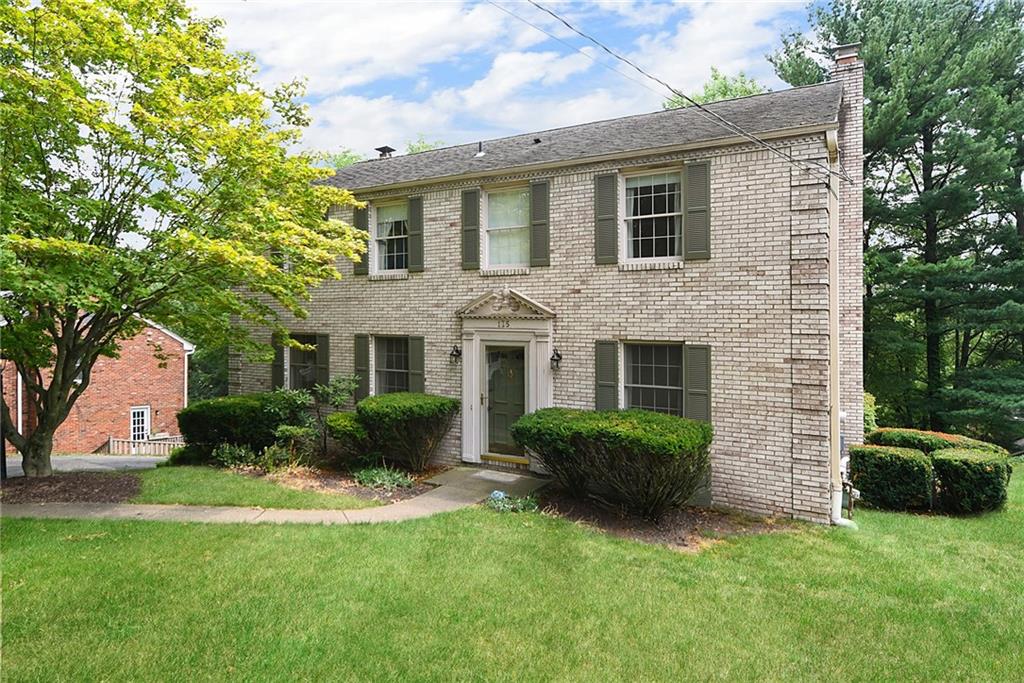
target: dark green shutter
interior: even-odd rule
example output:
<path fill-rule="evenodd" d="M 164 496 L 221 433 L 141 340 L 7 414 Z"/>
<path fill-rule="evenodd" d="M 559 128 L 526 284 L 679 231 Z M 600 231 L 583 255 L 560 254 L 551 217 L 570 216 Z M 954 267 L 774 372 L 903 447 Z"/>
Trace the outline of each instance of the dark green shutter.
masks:
<path fill-rule="evenodd" d="M 618 177 L 616 173 L 595 176 L 595 197 L 594 201 L 595 217 L 595 264 L 615 264 L 618 259 Z"/>
<path fill-rule="evenodd" d="M 684 221 L 684 260 L 698 260 L 710 258 L 710 167 L 708 161 L 685 165 L 684 170 L 685 179 L 684 192 L 685 216 Z"/>
<path fill-rule="evenodd" d="M 329 382 L 330 377 L 329 366 L 330 351 L 329 346 L 329 336 L 320 334 L 315 336 L 316 340 L 316 383 L 326 386 Z"/>
<path fill-rule="evenodd" d="M 368 208 L 358 208 L 354 210 L 354 226 L 358 229 L 368 231 Z M 367 251 L 360 255 L 359 260 L 355 262 L 353 270 L 354 274 L 368 274 L 369 245 L 367 242 Z"/>
<path fill-rule="evenodd" d="M 407 227 L 408 255 L 407 268 L 409 272 L 422 272 L 424 268 L 424 240 L 423 201 L 422 197 L 413 197 L 408 200 L 408 220 Z"/>
<path fill-rule="evenodd" d="M 271 370 L 271 388 L 275 389 L 284 387 L 284 348 L 279 339 L 274 339 L 272 343 L 274 348 L 274 357 Z"/>
<path fill-rule="evenodd" d="M 549 196 L 549 184 L 547 180 L 531 182 L 530 191 L 530 267 L 550 266 Z"/>
<path fill-rule="evenodd" d="M 611 340 L 600 340 L 595 342 L 595 375 L 596 383 L 595 406 L 596 410 L 612 410 L 618 408 L 618 342 Z"/>
<path fill-rule="evenodd" d="M 475 270 L 480 268 L 480 192 L 476 189 L 462 191 L 461 223 L 462 227 L 462 268 L 468 270 Z"/>
<path fill-rule="evenodd" d="M 696 420 L 710 421 L 711 417 L 710 397 L 711 389 L 711 350 L 709 346 L 685 344 L 684 349 L 684 417 Z"/>
<path fill-rule="evenodd" d="M 417 336 L 408 336 L 409 370 L 409 391 L 414 392 L 423 393 L 425 389 L 424 373 L 425 355 L 425 341 L 423 337 Z"/>
<path fill-rule="evenodd" d="M 354 337 L 354 372 L 358 377 L 358 384 L 354 394 L 354 399 L 359 400 L 369 395 L 369 335 L 365 334 L 356 334 Z"/>

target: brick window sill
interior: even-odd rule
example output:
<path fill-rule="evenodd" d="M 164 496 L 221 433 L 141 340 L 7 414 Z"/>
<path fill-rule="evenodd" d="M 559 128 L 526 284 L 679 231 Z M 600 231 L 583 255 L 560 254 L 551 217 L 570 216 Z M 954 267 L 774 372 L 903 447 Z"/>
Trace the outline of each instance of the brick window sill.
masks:
<path fill-rule="evenodd" d="M 618 264 L 618 270 L 622 272 L 629 271 L 671 270 L 681 269 L 683 266 L 683 261 L 630 261 Z"/>
<path fill-rule="evenodd" d="M 405 280 L 410 278 L 408 272 L 403 270 L 404 271 L 394 271 L 373 273 L 369 275 L 369 280 L 372 281 L 395 280 Z"/>
<path fill-rule="evenodd" d="M 498 277 L 520 275 L 527 275 L 531 272 L 529 267 L 523 266 L 525 267 L 509 267 L 485 269 L 480 269 L 480 275 L 483 277 Z"/>

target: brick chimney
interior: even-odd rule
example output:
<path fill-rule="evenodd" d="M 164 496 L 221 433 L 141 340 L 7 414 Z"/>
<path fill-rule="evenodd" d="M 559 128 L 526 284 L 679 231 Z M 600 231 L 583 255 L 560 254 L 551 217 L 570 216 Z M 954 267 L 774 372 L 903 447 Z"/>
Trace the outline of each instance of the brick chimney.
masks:
<path fill-rule="evenodd" d="M 863 442 L 863 162 L 864 63 L 859 54 L 860 43 L 836 46 L 833 51 L 835 63 L 830 75 L 830 81 L 841 83 L 843 90 L 839 116 L 838 144 L 841 167 L 852 180 L 839 182 L 839 285 L 840 409 L 843 416 L 841 431 L 847 445 Z"/>

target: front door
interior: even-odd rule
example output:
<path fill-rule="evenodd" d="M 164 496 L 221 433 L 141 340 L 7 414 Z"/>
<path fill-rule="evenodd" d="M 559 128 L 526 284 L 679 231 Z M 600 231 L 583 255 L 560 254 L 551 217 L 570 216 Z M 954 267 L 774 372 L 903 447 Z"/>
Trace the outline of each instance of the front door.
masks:
<path fill-rule="evenodd" d="M 525 413 L 525 351 L 523 347 L 487 346 L 488 404 L 488 452 L 522 456 L 522 450 L 516 446 L 510 432 L 511 425 Z"/>

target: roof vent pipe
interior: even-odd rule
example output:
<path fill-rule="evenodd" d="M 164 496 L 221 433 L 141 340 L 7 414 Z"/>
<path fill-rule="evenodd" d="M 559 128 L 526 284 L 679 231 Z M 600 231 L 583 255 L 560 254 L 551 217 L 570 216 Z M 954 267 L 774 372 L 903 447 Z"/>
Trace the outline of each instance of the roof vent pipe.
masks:
<path fill-rule="evenodd" d="M 478 150 L 474 156 L 478 158 L 483 156 L 486 154 L 485 153 L 482 148 L 482 141 L 478 142 Z"/>

